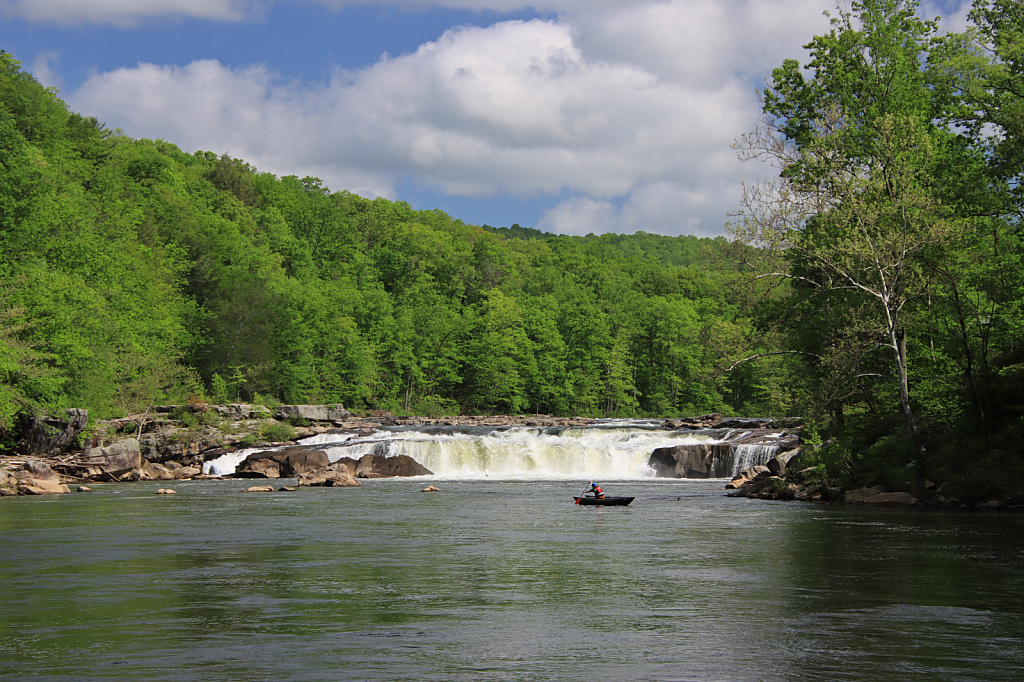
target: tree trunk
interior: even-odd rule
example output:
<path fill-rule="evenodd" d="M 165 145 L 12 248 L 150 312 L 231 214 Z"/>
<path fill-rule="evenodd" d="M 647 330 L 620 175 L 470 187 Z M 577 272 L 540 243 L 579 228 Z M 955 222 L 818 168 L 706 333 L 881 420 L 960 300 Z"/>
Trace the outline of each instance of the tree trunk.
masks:
<path fill-rule="evenodd" d="M 927 456 L 927 451 L 920 431 L 916 421 L 909 397 L 908 376 L 905 333 L 903 329 L 890 324 L 889 334 L 896 361 L 898 386 L 901 408 L 911 436 L 918 453 L 918 458 L 913 466 L 914 474 L 912 483 L 914 496 L 920 496 L 923 490 L 923 482 Z"/>

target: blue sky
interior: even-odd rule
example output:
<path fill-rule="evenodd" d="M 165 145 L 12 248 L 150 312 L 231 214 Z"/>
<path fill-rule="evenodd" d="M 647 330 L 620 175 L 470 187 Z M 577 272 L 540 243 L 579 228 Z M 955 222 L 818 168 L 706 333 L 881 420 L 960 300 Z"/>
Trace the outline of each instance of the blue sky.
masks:
<path fill-rule="evenodd" d="M 162 138 L 188 151 L 226 152 L 274 174 L 315 175 L 332 189 L 407 201 L 418 209 L 439 208 L 470 223 L 506 226 L 515 223 L 560 233 L 648 232 L 710 236 L 722 234 L 727 211 L 737 204 L 742 184 L 772 174 L 769 168 L 739 163 L 728 144 L 754 126 L 758 108 L 755 89 L 785 57 L 803 58 L 802 44 L 828 28 L 822 10 L 835 8 L 834 0 L 450 0 L 398 0 L 370 3 L 341 0 L 0 0 L 0 45 L 45 84 L 57 87 L 72 109 L 97 118 L 133 137 Z M 967 6 L 954 0 L 925 6 L 926 15 L 944 14 L 950 29 L 961 29 Z"/>

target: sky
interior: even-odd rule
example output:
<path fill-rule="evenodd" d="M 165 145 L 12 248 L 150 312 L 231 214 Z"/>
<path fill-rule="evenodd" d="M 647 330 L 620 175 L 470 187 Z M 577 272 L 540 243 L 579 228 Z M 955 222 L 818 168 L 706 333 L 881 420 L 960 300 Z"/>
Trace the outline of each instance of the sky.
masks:
<path fill-rule="evenodd" d="M 404 201 L 419 209 L 439 209 L 470 224 L 519 225 L 565 234 L 649 232 L 668 235 L 720 236 L 743 187 L 773 172 L 756 162 L 740 163 L 730 145 L 757 123 L 759 88 L 786 57 L 807 61 L 802 45 L 829 29 L 825 10 L 836 10 L 834 0 L 381 0 L 0 0 L 0 45 L 46 86 L 56 87 L 71 109 L 134 137 L 167 140 L 183 150 L 225 153 L 276 175 L 316 176 L 331 190 Z M 961 0 L 922 2 L 922 15 L 942 16 L 945 30 L 962 30 L 969 5 Z"/>

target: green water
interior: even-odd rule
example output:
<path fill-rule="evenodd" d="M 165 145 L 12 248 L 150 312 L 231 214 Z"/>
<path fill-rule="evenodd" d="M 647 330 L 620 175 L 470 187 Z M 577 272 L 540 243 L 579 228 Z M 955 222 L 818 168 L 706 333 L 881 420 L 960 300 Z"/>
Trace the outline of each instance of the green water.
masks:
<path fill-rule="evenodd" d="M 720 481 L 603 482 L 607 493 L 637 496 L 629 508 L 575 507 L 571 499 L 586 483 L 558 481 L 438 481 L 441 493 L 419 493 L 424 481 L 378 480 L 357 489 L 307 489 L 269 494 L 240 493 L 249 481 L 177 482 L 178 496 L 155 496 L 156 484 L 108 485 L 91 494 L 0 499 L 0 680 L 336 681 L 350 680 L 1020 680 L 1024 669 L 1024 529 L 1020 516 L 858 510 L 723 498 Z"/>

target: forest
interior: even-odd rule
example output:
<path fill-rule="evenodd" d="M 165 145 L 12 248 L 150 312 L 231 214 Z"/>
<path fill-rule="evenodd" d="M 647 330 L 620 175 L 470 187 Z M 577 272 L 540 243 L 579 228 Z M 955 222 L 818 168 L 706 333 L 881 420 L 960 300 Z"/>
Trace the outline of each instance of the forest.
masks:
<path fill-rule="evenodd" d="M 721 238 L 647 234 L 570 237 L 522 227 L 473 226 L 439 211 L 327 189 L 316 177 L 275 176 L 222 153 L 183 151 L 167 141 L 131 138 L 69 108 L 6 53 L 0 51 L 0 450 L 15 450 L 20 432 L 35 415 L 78 406 L 100 419 L 183 401 L 342 404 L 351 410 L 423 415 L 505 413 L 606 416 L 730 415 L 800 417 L 823 471 L 832 479 L 900 486 L 916 475 L 981 490 L 1024 471 L 1020 443 L 1024 436 L 1024 277 L 1021 220 L 1024 203 L 1024 8 L 1011 0 L 976 1 L 965 33 L 943 34 L 907 0 L 866 0 L 834 14 L 831 31 L 808 42 L 809 63 L 786 60 L 762 90 L 763 115 L 735 145 L 739 157 L 773 162 L 778 176 L 747 187 Z"/>

